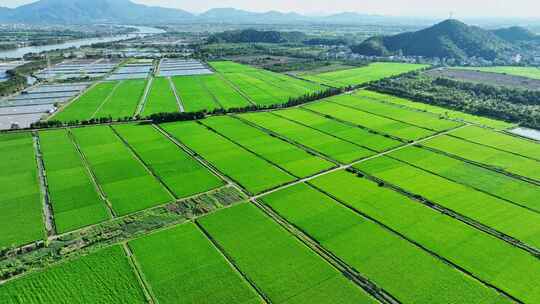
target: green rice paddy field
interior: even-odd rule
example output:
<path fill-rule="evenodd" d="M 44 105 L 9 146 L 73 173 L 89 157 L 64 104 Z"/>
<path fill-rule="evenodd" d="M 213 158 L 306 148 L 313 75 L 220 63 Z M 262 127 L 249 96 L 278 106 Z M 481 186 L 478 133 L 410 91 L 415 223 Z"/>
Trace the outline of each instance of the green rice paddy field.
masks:
<path fill-rule="evenodd" d="M 16 266 L 21 275 L 12 277 L 0 267 L 0 303 L 285 303 L 389 303 L 388 299 L 404 304 L 491 303 L 540 303 L 540 144 L 504 132 L 513 125 L 373 92 L 362 90 L 291 108 L 229 115 L 213 115 L 202 120 L 162 123 L 119 123 L 43 130 L 0 133 L 0 265 Z M 100 82 L 56 116 L 66 121 L 103 115 L 134 115 L 137 109 L 143 109 L 143 115 L 180 110 L 180 105 L 193 111 L 279 102 L 323 88 L 317 84 L 229 62 L 212 62 L 213 76 L 158 78 L 152 80 L 147 100 L 140 104 L 147 81 Z M 162 224 L 152 211 L 189 209 L 195 195 L 213 193 L 226 186 L 243 192 L 236 202 L 193 214 L 180 224 Z M 88 229 L 97 229 L 108 242 L 92 244 L 68 253 L 58 262 L 32 247 L 17 251 L 6 250 L 42 241 L 38 247 L 64 255 L 64 244 L 77 245 L 77 237 L 86 238 Z M 141 214 L 149 214 L 152 228 L 119 240 L 114 238 L 126 231 L 100 230 L 129 222 Z M 17 258 L 27 249 L 38 260 L 26 271 L 27 264 Z M 381 66 L 376 74 L 381 75 L 414 68 Z M 343 82 L 357 82 L 359 75 L 342 78 Z"/>

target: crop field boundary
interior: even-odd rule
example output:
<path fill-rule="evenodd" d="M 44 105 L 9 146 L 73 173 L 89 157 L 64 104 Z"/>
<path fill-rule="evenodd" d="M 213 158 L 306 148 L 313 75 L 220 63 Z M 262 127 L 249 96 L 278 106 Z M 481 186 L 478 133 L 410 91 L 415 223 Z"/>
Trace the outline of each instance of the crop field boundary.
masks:
<path fill-rule="evenodd" d="M 185 112 L 185 110 L 180 96 L 173 82 L 171 77 L 167 77 L 169 85 L 169 86 L 175 97 L 177 105 L 179 112 Z"/>
<path fill-rule="evenodd" d="M 114 87 L 111 91 L 103 101 L 97 108 L 94 112 L 90 117 L 92 119 L 93 117 L 94 119 L 96 115 L 101 109 L 111 98 L 117 89 L 123 82 L 124 81 L 118 81 Z"/>
<path fill-rule="evenodd" d="M 115 135 L 123 144 L 130 152 L 131 154 L 144 169 L 148 173 L 164 188 L 172 200 L 175 201 L 178 199 L 172 190 L 150 166 L 148 165 L 128 142 L 128 141 L 121 136 L 113 126 L 108 126 Z"/>
<path fill-rule="evenodd" d="M 223 105 L 222 105 L 216 97 L 214 93 L 209 89 L 207 85 L 202 79 L 199 78 L 197 79 L 200 85 L 204 90 L 206 92 L 212 97 L 212 99 L 219 109 L 224 109 Z"/>
<path fill-rule="evenodd" d="M 394 229 L 363 212 L 353 207 L 331 194 L 308 182 L 306 184 L 318 191 L 331 198 L 339 204 L 340 206 L 349 210 L 355 214 L 364 218 L 380 226 L 384 229 L 396 235 L 409 243 L 413 244 L 416 247 L 426 252 L 434 258 L 474 279 L 483 285 L 487 287 L 495 290 L 499 293 L 518 303 L 523 303 L 523 302 L 498 287 L 479 278 L 473 273 L 435 252 L 427 248 L 416 241 L 395 230 Z"/>
<path fill-rule="evenodd" d="M 473 140 L 462 137 L 460 137 L 456 136 L 451 133 L 447 135 L 450 136 L 456 139 L 462 140 L 473 144 L 481 146 L 499 151 L 521 157 L 529 159 L 538 162 L 540 165 L 540 159 L 539 159 L 521 154 L 511 151 L 502 149 L 494 146 L 490 146 L 482 143 L 477 142 Z M 537 142 L 533 142 L 530 144 L 540 144 Z M 502 133 L 502 134 L 507 135 L 506 133 Z"/>
<path fill-rule="evenodd" d="M 75 103 L 78 99 L 91 90 L 101 82 L 97 81 L 71 98 L 68 102 L 62 104 L 54 114 L 46 118 L 45 121 L 54 120 L 53 118 L 62 112 L 66 109 L 71 105 Z"/>
<path fill-rule="evenodd" d="M 47 178 L 46 171 L 41 149 L 40 139 L 37 132 L 32 132 L 32 136 L 37 169 L 38 173 L 39 185 L 40 189 L 43 212 L 43 220 L 47 239 L 52 236 L 56 234 L 56 229 L 55 225 L 53 208 L 50 202 L 50 198 L 49 189 Z"/>
<path fill-rule="evenodd" d="M 132 270 L 137 278 L 138 283 L 148 303 L 152 304 L 156 303 L 156 298 L 153 293 L 150 286 L 145 278 L 143 273 L 140 270 L 140 266 L 137 261 L 135 256 L 132 251 L 127 242 L 122 243 L 122 248 Z"/>
<path fill-rule="evenodd" d="M 213 248 L 217 251 L 234 270 L 235 272 L 239 274 L 242 279 L 250 285 L 250 286 L 265 303 L 270 304 L 272 303 L 270 299 L 256 284 L 252 279 L 237 266 L 235 261 L 217 241 L 199 224 L 198 219 L 193 221 L 197 228 L 205 237 L 211 244 Z"/>
<path fill-rule="evenodd" d="M 215 71 L 215 75 L 217 75 L 234 90 L 240 94 L 243 97 L 252 105 L 257 105 L 251 98 L 225 77 L 222 74 L 222 73 Z"/>
<path fill-rule="evenodd" d="M 154 79 L 154 77 L 149 77 L 147 82 L 145 88 L 144 92 L 134 114 L 134 118 L 135 117 L 139 115 L 143 112 L 145 107 L 148 100 L 148 95 L 152 86 Z"/>
<path fill-rule="evenodd" d="M 438 132 L 438 130 L 427 128 L 429 127 L 423 126 L 422 126 L 408 122 L 403 121 L 392 117 L 375 113 L 372 112 L 364 109 L 357 108 L 353 106 L 338 103 L 329 99 L 328 99 L 324 101 L 327 102 L 340 106 L 348 108 L 352 110 L 363 112 L 372 115 L 379 117 L 385 118 L 390 120 L 402 123 L 406 125 L 412 126 L 430 131 L 434 132 Z"/>
<path fill-rule="evenodd" d="M 430 170 L 421 167 L 404 160 L 394 157 L 390 155 L 385 156 L 394 160 L 428 173 L 457 184 L 459 184 L 468 188 L 472 188 L 476 191 L 481 192 L 485 194 L 506 202 L 510 204 L 514 205 L 532 212 L 540 214 L 540 211 L 531 208 L 520 204 L 511 200 L 489 192 L 485 190 L 483 190 L 471 185 L 468 185 L 460 181 L 455 180 L 451 178 L 443 176 Z M 424 147 L 420 147 L 418 148 L 424 149 Z M 496 174 L 500 174 L 499 172 L 495 172 Z"/>
<path fill-rule="evenodd" d="M 500 173 L 515 179 L 521 180 L 534 185 L 540 186 L 540 181 L 538 180 L 527 177 L 507 171 L 503 169 L 483 163 L 474 161 L 445 151 L 433 148 L 422 145 L 421 148 L 458 160 L 467 163 L 480 167 L 496 172 Z"/>
<path fill-rule="evenodd" d="M 486 233 L 528 253 L 537 258 L 540 259 L 540 250 L 521 241 L 513 237 L 508 235 L 468 217 L 441 205 L 434 201 L 428 199 L 421 195 L 413 193 L 393 184 L 388 182 L 383 179 L 376 177 L 356 168 L 350 168 L 354 171 L 379 184 L 383 184 L 388 188 L 410 198 L 414 201 L 437 211 L 445 215 L 449 216 L 470 226 L 484 233 Z"/>
<path fill-rule="evenodd" d="M 112 204 L 103 190 L 95 174 L 91 168 L 88 161 L 86 157 L 82 151 L 75 137 L 71 131 L 68 127 L 66 130 L 68 135 L 78 154 L 79 155 L 84 166 L 89 175 L 92 182 L 98 194 L 102 200 L 106 204 L 107 210 L 111 218 L 115 218 L 117 216 L 112 205 Z"/>
<path fill-rule="evenodd" d="M 305 246 L 316 254 L 347 278 L 382 303 L 387 304 L 399 304 L 402 303 L 382 288 L 377 285 L 348 264 L 321 245 L 300 228 L 283 218 L 269 206 L 259 203 L 257 199 L 253 198 L 249 201 L 270 218 L 298 240 Z"/>

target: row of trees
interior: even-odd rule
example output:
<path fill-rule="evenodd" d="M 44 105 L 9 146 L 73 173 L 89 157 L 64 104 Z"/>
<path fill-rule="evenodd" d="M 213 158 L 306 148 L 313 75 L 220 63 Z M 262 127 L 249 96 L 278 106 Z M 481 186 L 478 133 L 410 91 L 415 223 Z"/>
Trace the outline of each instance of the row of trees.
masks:
<path fill-rule="evenodd" d="M 425 103 L 444 107 L 464 112 L 493 118 L 511 122 L 534 128 L 540 128 L 540 93 L 526 90 L 491 86 L 482 84 L 467 83 L 444 78 L 434 78 L 416 73 L 393 79 L 387 79 L 372 83 L 369 88 L 377 91 L 419 101 Z"/>

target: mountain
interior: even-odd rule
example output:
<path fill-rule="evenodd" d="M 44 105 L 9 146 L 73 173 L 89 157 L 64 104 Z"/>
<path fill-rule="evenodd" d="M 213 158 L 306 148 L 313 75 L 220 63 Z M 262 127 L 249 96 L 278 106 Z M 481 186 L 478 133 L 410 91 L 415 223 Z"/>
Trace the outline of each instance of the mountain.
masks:
<path fill-rule="evenodd" d="M 263 24 L 276 23 L 286 23 L 304 21 L 310 20 L 308 19 L 310 18 L 296 13 L 283 13 L 275 11 L 271 11 L 262 13 L 252 12 L 231 8 L 214 8 L 197 16 L 197 21 L 202 22 L 229 23 L 233 23 L 237 24 L 242 23 Z"/>
<path fill-rule="evenodd" d="M 307 35 L 300 32 L 289 32 L 267 31 L 260 31 L 253 29 L 245 29 L 247 30 L 227 31 L 211 35 L 208 39 L 208 43 L 224 43 L 222 42 L 231 43 L 278 43 L 297 42 L 301 42 L 307 39 Z"/>
<path fill-rule="evenodd" d="M 353 51 L 359 54 L 375 56 L 382 56 L 394 54 L 401 54 L 409 56 L 418 56 L 463 59 L 470 57 L 480 57 L 488 60 L 492 60 L 499 57 L 504 53 L 513 50 L 515 46 L 491 32 L 475 26 L 469 26 L 457 20 L 450 19 L 425 29 L 415 32 L 410 32 L 399 34 L 392 36 L 383 36 L 373 37 L 365 41 L 359 45 L 353 47 Z"/>
<path fill-rule="evenodd" d="M 79 24 L 101 22 L 130 23 L 146 23 L 165 22 L 180 22 L 193 19 L 195 16 L 188 12 L 182 10 L 148 6 L 134 3 L 129 0 L 40 0 L 40 1 L 25 5 L 6 11 L 0 10 L 0 21 L 4 22 L 23 23 L 33 23 L 66 24 L 75 23 Z"/>
<path fill-rule="evenodd" d="M 500 38 L 513 43 L 521 41 L 525 41 L 538 40 L 538 36 L 526 29 L 518 26 L 503 28 L 491 31 Z"/>

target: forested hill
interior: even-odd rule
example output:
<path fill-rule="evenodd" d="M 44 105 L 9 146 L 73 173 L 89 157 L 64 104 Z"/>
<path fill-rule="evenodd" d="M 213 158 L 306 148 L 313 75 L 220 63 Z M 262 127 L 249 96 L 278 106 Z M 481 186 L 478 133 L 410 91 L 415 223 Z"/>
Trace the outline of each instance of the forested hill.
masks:
<path fill-rule="evenodd" d="M 447 20 L 428 28 L 415 32 L 409 32 L 391 36 L 383 36 L 373 37 L 360 44 L 353 47 L 353 51 L 362 55 L 381 56 L 385 56 L 395 54 L 401 54 L 409 56 L 442 57 L 447 58 L 464 59 L 470 57 L 480 57 L 489 60 L 496 59 L 506 52 L 512 51 L 515 47 L 512 43 L 503 39 L 492 32 L 451 19 Z"/>
<path fill-rule="evenodd" d="M 298 32 L 289 32 L 267 31 L 260 31 L 252 29 L 246 29 L 248 30 L 228 31 L 215 34 L 209 37 L 208 42 L 211 43 L 224 43 L 222 42 L 231 43 L 276 43 L 297 42 L 301 42 L 307 39 L 307 37 L 304 33 Z"/>
<path fill-rule="evenodd" d="M 517 42 L 531 41 L 540 40 L 539 37 L 530 31 L 522 27 L 516 26 L 512 27 L 499 29 L 491 31 L 500 38 L 512 43 Z"/>

